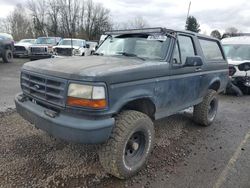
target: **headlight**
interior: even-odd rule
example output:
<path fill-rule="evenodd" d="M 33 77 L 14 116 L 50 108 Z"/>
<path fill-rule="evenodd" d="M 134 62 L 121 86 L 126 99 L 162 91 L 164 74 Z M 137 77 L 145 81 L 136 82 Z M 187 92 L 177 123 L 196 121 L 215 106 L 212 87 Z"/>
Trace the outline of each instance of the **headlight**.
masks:
<path fill-rule="evenodd" d="M 79 55 L 80 54 L 80 50 L 76 49 L 74 49 L 73 52 L 73 54 L 75 54 Z"/>
<path fill-rule="evenodd" d="M 85 85 L 72 83 L 69 85 L 68 92 L 67 104 L 71 106 L 85 107 L 89 107 L 98 109 L 102 109 L 106 107 L 107 105 L 106 98 L 105 87 L 101 86 L 95 86 Z"/>

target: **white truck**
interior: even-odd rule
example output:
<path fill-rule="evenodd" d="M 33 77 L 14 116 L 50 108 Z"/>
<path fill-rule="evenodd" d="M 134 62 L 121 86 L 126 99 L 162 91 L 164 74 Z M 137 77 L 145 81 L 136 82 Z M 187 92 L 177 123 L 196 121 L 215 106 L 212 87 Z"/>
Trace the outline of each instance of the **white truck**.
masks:
<path fill-rule="evenodd" d="M 230 70 L 231 82 L 239 88 L 243 93 L 248 94 L 250 93 L 250 70 L 245 69 L 250 63 L 250 36 L 238 36 L 236 37 L 232 37 L 223 39 L 222 42 L 224 50 L 228 60 Z"/>
<path fill-rule="evenodd" d="M 58 45 L 53 47 L 54 54 L 58 56 L 86 56 L 91 55 L 90 45 L 84 40 L 80 39 L 76 39 L 66 38 L 62 40 L 61 40 Z"/>

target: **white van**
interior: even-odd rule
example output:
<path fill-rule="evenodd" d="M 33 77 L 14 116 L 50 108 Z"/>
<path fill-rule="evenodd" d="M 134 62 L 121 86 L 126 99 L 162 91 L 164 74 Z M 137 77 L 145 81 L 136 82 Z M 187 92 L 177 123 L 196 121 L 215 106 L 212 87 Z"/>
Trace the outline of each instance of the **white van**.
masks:
<path fill-rule="evenodd" d="M 250 62 L 250 36 L 241 36 L 237 37 L 225 38 L 220 42 L 222 42 L 225 54 L 226 54 L 228 61 L 228 62 L 230 65 L 234 65 L 236 69 L 236 73 L 232 76 L 234 77 L 239 76 L 245 76 L 245 71 L 241 71 L 238 69 L 238 65 L 239 65 L 246 62 Z M 250 71 L 248 71 L 248 75 L 250 76 Z"/>
<path fill-rule="evenodd" d="M 236 37 L 226 38 L 221 41 L 222 42 L 225 54 L 227 57 L 229 65 L 229 67 L 232 71 L 229 71 L 229 74 L 231 73 L 230 72 L 234 72 L 229 76 L 231 76 L 232 80 L 232 83 L 237 86 L 242 90 L 243 90 L 243 93 L 250 93 L 250 69 L 249 71 L 250 63 L 250 36 L 238 36 Z"/>

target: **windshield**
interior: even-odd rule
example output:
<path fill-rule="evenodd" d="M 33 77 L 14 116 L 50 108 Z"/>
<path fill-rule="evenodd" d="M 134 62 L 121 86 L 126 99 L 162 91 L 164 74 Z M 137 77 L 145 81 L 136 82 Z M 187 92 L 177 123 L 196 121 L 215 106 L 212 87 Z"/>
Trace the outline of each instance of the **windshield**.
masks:
<path fill-rule="evenodd" d="M 233 45 L 225 45 L 223 46 L 224 48 L 225 53 L 228 59 L 234 60 L 237 61 L 250 60 L 250 45 L 239 44 L 235 44 Z"/>
<path fill-rule="evenodd" d="M 41 37 L 43 38 L 38 38 L 35 43 L 38 44 L 50 44 L 55 45 L 57 43 L 55 38 L 47 38 Z"/>
<path fill-rule="evenodd" d="M 32 43 L 32 44 L 36 41 L 33 39 L 23 39 L 18 42 L 20 43 Z"/>
<path fill-rule="evenodd" d="M 110 56 L 111 55 L 119 56 L 127 54 L 146 59 L 155 60 L 162 60 L 165 58 L 166 54 L 169 44 L 169 38 L 165 36 L 156 37 L 154 36 L 143 35 L 139 36 L 129 35 L 125 35 L 121 36 L 113 37 L 111 36 L 105 40 L 96 52 L 98 54 Z"/>
<path fill-rule="evenodd" d="M 75 46 L 79 46 L 80 47 L 85 45 L 85 42 L 82 40 L 72 40 L 72 45 Z M 71 40 L 69 39 L 65 40 L 63 40 L 58 44 L 61 45 L 65 45 L 70 46 L 71 44 Z"/>

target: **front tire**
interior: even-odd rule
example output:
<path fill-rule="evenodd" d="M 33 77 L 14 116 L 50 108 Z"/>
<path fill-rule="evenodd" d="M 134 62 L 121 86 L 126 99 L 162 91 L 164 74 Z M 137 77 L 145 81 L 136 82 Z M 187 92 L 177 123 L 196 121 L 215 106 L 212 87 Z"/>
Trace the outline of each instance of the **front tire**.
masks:
<path fill-rule="evenodd" d="M 213 90 L 209 89 L 207 94 L 204 98 L 202 102 L 199 104 L 194 106 L 194 110 L 193 115 L 194 120 L 201 125 L 206 126 L 208 126 L 212 124 L 217 114 L 218 106 L 218 99 L 217 92 Z"/>
<path fill-rule="evenodd" d="M 100 148 L 99 154 L 99 158 L 102 166 L 108 173 L 113 175 L 121 179 L 124 179 L 134 175 L 143 167 L 146 162 L 153 147 L 154 141 L 154 128 L 153 123 L 150 118 L 146 115 L 140 112 L 130 110 L 122 112 L 118 115 L 116 119 L 116 123 L 111 136 L 107 142 Z"/>
<path fill-rule="evenodd" d="M 8 49 L 3 52 L 3 56 L 2 59 L 3 57 L 3 62 L 6 63 L 11 63 L 13 60 L 13 54 L 11 50 Z"/>

